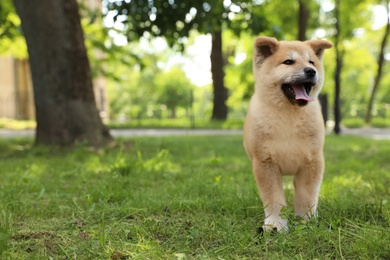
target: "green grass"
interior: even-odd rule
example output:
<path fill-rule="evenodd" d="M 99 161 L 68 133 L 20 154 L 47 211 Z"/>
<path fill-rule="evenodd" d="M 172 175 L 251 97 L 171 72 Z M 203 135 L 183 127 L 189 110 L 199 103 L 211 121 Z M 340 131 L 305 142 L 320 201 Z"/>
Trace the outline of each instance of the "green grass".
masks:
<path fill-rule="evenodd" d="M 106 125 L 112 129 L 153 128 L 163 129 L 166 128 L 172 128 L 187 129 L 191 128 L 200 129 L 242 129 L 244 118 L 233 118 L 225 120 L 215 120 L 196 118 L 192 120 L 188 117 L 184 118 L 178 118 L 172 119 L 168 118 L 160 119 L 153 118 L 143 119 L 138 120 L 136 119 L 121 123 L 115 122 L 110 122 Z M 22 129 L 32 129 L 36 127 L 36 121 L 18 120 L 6 118 L 0 118 L 0 129 L 3 128 L 19 130 Z"/>
<path fill-rule="evenodd" d="M 189 117 L 185 118 L 179 118 L 173 119 L 167 118 L 161 119 L 151 118 L 138 120 L 136 119 L 122 123 L 114 122 L 110 122 L 106 125 L 111 129 L 132 129 L 136 128 L 139 129 L 148 128 L 167 129 L 171 128 L 180 129 L 242 129 L 244 121 L 244 118 L 230 118 L 226 120 L 215 120 L 196 118 L 192 120 Z M 378 128 L 390 128 L 390 120 L 385 118 L 373 118 L 371 124 L 366 124 L 363 118 L 346 118 L 342 120 L 342 126 L 349 128 L 361 128 L 367 126 Z M 23 129 L 32 129 L 36 127 L 36 122 L 34 121 L 17 120 L 5 118 L 0 118 L 0 129 L 3 128 L 18 130 Z"/>
<path fill-rule="evenodd" d="M 111 122 L 108 124 L 109 128 L 181 128 L 212 129 L 242 129 L 244 118 L 238 119 L 216 120 L 205 119 L 201 119 L 195 118 L 195 120 L 192 120 L 189 118 L 163 119 L 151 119 L 133 120 L 122 123 Z"/>
<path fill-rule="evenodd" d="M 289 204 L 286 213 L 290 220 L 290 232 L 285 234 L 265 234 L 261 236 L 256 232 L 264 217 L 262 208 L 251 171 L 251 167 L 242 147 L 242 139 L 239 135 L 218 137 L 177 137 L 122 139 L 114 146 L 102 149 L 94 149 L 80 146 L 72 149 L 39 147 L 31 148 L 32 140 L 0 140 L 0 243 L 1 259 L 214 259 L 390 259 L 390 209 L 389 205 L 390 191 L 390 141 L 378 141 L 355 137 L 328 137 L 326 141 L 326 170 L 319 203 L 319 218 L 311 222 L 294 225 L 292 208 L 293 194 L 291 179 L 286 179 L 286 194 Z"/>
<path fill-rule="evenodd" d="M 36 127 L 36 122 L 32 120 L 19 120 L 7 118 L 0 118 L 0 129 L 3 128 L 19 130 L 22 129 L 31 129 Z"/>

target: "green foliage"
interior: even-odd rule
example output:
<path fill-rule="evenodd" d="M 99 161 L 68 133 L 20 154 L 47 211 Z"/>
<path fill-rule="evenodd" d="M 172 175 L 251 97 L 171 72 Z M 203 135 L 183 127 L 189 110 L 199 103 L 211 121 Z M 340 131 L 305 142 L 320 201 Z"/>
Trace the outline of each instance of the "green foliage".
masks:
<path fill-rule="evenodd" d="M 195 1 L 189 2 L 185 0 L 171 1 L 123 1 L 106 2 L 106 6 L 108 10 L 106 17 L 113 16 L 113 27 L 118 22 L 121 26 L 123 32 L 131 39 L 139 39 L 142 37 L 164 37 L 171 46 L 177 46 L 182 50 L 191 32 L 195 30 L 200 33 L 206 34 L 211 33 L 213 40 L 213 53 L 210 57 L 213 65 L 218 67 L 212 70 L 214 81 L 214 100 L 214 107 L 221 107 L 224 109 L 213 109 L 212 118 L 226 119 L 227 113 L 225 87 L 223 81 L 224 74 L 217 71 L 223 70 L 224 64 L 220 57 L 222 57 L 221 40 L 215 40 L 220 38 L 220 33 L 227 28 L 239 35 L 244 28 L 248 32 L 256 33 L 266 27 L 262 8 L 260 3 L 256 1 L 225 1 L 221 0 L 209 1 Z"/>
<path fill-rule="evenodd" d="M 165 107 L 169 110 L 175 106 L 171 101 L 182 101 L 177 110 L 178 117 L 189 115 L 184 107 L 188 104 L 188 96 L 180 94 L 178 98 L 174 98 L 177 93 L 173 88 L 176 76 L 168 71 L 172 68 L 171 60 L 178 56 L 178 46 L 189 46 L 195 37 L 191 36 L 196 30 L 200 35 L 223 29 L 223 51 L 227 60 L 225 84 L 229 91 L 228 107 L 231 118 L 243 117 L 247 109 L 247 101 L 253 92 L 252 58 L 254 34 L 268 35 L 283 39 L 291 40 L 296 38 L 297 28 L 298 1 L 235 1 L 184 1 L 122 1 L 103 1 L 104 14 L 100 14 L 101 10 L 90 10 L 80 3 L 80 9 L 86 43 L 94 77 L 104 76 L 108 81 L 109 89 L 108 94 L 111 118 L 125 118 L 140 119 L 153 117 L 164 118 L 170 114 Z M 343 63 L 341 95 L 342 119 L 363 117 L 366 111 L 366 105 L 377 67 L 377 59 L 383 28 L 372 28 L 375 15 L 372 9 L 376 5 L 383 5 L 384 1 L 368 0 L 363 1 L 340 1 L 341 50 L 343 54 Z M 11 1 L 1 1 L 0 6 L 0 54 L 11 55 L 17 58 L 27 58 L 27 49 L 20 28 L 20 21 L 15 12 Z M 321 30 L 330 41 L 334 38 L 335 10 L 329 7 L 336 1 L 322 2 L 303 0 L 308 7 L 310 15 L 307 35 L 311 38 L 321 37 Z M 385 118 L 389 116 L 387 107 L 390 102 L 390 65 L 386 60 L 382 80 L 377 95 L 374 116 L 378 118 Z M 193 113 L 198 117 L 209 117 L 212 103 L 212 89 L 207 86 L 203 88 L 194 88 Z M 335 60 L 334 49 L 326 51 L 324 58 L 326 74 L 324 90 L 328 94 L 331 111 L 333 105 Z M 152 44 L 154 36 L 165 37 L 170 45 L 176 45 L 173 49 L 165 48 L 159 52 L 153 50 L 160 47 Z M 103 20 L 112 17 L 117 22 L 107 28 L 103 28 Z M 119 34 L 130 43 L 121 47 L 114 36 Z M 182 86 L 190 84 L 179 72 Z M 185 87 L 181 87 L 184 93 L 190 93 Z"/>
<path fill-rule="evenodd" d="M 114 72 L 118 76 L 118 81 L 111 81 L 109 86 L 110 100 L 110 114 L 113 119 L 122 118 L 129 118 L 138 119 L 152 117 L 162 118 L 163 114 L 162 104 L 171 109 L 175 100 L 169 100 L 170 96 L 178 98 L 176 106 L 183 106 L 184 103 L 189 104 L 188 98 L 191 86 L 190 81 L 186 78 L 184 73 L 175 69 L 171 72 L 165 72 L 164 67 L 168 66 L 166 61 L 174 52 L 166 48 L 162 49 L 161 51 L 157 51 L 152 47 L 155 42 L 148 43 L 144 42 L 144 49 L 138 44 L 132 44 L 125 48 L 129 51 L 136 52 L 142 63 L 132 66 L 117 63 Z M 184 88 L 187 88 L 188 92 L 187 97 L 178 95 L 180 93 L 174 91 L 174 87 L 181 91 L 185 92 Z M 177 79 L 179 84 L 175 84 Z M 171 102 L 168 104 L 164 103 Z"/>
<path fill-rule="evenodd" d="M 26 44 L 20 30 L 20 25 L 21 23 L 12 3 L 12 1 L 2 1 L 0 4 L 0 55 L 11 55 L 16 58 L 24 58 L 28 57 Z"/>
<path fill-rule="evenodd" d="M 17 16 L 14 9 L 13 5 L 11 1 L 2 1 L 0 4 L 0 38 L 6 37 L 8 38 L 12 38 L 18 35 L 17 27 L 20 25 L 20 20 L 19 20 L 14 16 Z"/>
<path fill-rule="evenodd" d="M 363 118 L 366 111 L 366 103 L 368 99 L 369 89 L 375 73 L 376 65 L 375 57 L 370 49 L 362 46 L 367 45 L 375 45 L 372 41 L 371 43 L 365 38 L 357 37 L 350 40 L 345 47 L 346 51 L 344 55 L 344 64 L 341 77 L 342 79 L 341 100 L 342 104 L 341 108 L 343 117 L 348 118 L 359 117 Z M 335 68 L 334 61 L 335 58 L 334 53 L 331 49 L 324 55 L 324 63 L 326 78 L 323 92 L 327 93 L 330 98 L 330 103 L 333 104 L 334 100 L 334 76 L 333 72 Z"/>
<path fill-rule="evenodd" d="M 264 5 L 266 18 L 273 27 L 267 29 L 266 33 L 270 34 L 274 37 L 276 37 L 281 40 L 296 40 L 298 32 L 298 20 L 299 0 L 292 1 L 275 0 L 271 1 L 267 1 Z M 319 23 L 320 7 L 318 1 L 311 1 L 303 0 L 309 12 L 309 17 L 307 31 L 306 35 L 312 35 L 315 29 L 321 26 Z M 271 13 L 277 14 L 279 15 L 266 15 Z"/>
<path fill-rule="evenodd" d="M 176 128 L 181 129 L 185 128 L 206 129 L 242 129 L 244 120 L 242 118 L 238 119 L 228 119 L 223 121 L 201 118 L 193 117 L 195 118 L 183 117 L 178 118 L 163 118 L 165 119 L 148 118 L 136 120 L 131 120 L 121 123 L 109 123 L 108 126 L 113 129 L 140 128 L 156 128 L 160 129 L 169 128 Z"/>
<path fill-rule="evenodd" d="M 390 119 L 386 118 L 373 118 L 371 122 L 370 123 L 371 126 L 379 128 L 389 128 L 390 126 Z"/>
<path fill-rule="evenodd" d="M 131 66 L 124 64 L 116 64 L 115 72 L 118 77 L 118 81 L 110 81 L 108 86 L 110 107 L 110 117 L 115 121 L 128 121 L 135 120 L 142 121 L 149 118 L 164 119 L 168 117 L 187 117 L 190 115 L 199 118 L 208 118 L 211 108 L 211 91 L 210 86 L 196 87 L 184 72 L 183 68 L 185 60 L 190 60 L 193 58 L 185 53 L 179 54 L 175 51 L 169 48 L 164 39 L 160 38 L 149 41 L 144 39 L 139 43 L 133 43 L 126 47 L 129 51 L 136 53 L 139 59 L 142 63 Z"/>
<path fill-rule="evenodd" d="M 340 1 L 340 14 L 341 12 L 340 18 L 341 36 L 341 40 L 348 40 L 354 37 L 356 37 L 359 32 L 358 29 L 366 29 L 370 28 L 371 23 L 370 22 L 372 15 L 369 8 L 371 4 L 370 1 L 351 0 L 347 2 L 345 1 Z"/>
<path fill-rule="evenodd" d="M 328 136 L 325 147 L 326 171 L 320 195 L 319 218 L 311 222 L 298 221 L 294 226 L 293 206 L 293 185 L 290 178 L 285 183 L 288 206 L 286 211 L 290 224 L 290 233 L 258 236 L 257 229 L 262 223 L 264 215 L 252 174 L 250 163 L 242 147 L 242 136 L 214 137 L 179 137 L 122 139 L 115 146 L 95 150 L 81 146 L 70 149 L 60 148 L 31 147 L 32 142 L 24 140 L 0 141 L 1 180 L 0 199 L 0 242 L 3 247 L 1 258 L 10 259 L 74 258 L 81 259 L 182 259 L 186 258 L 225 259 L 267 259 L 295 257 L 301 259 L 386 259 L 390 257 L 388 226 L 390 222 L 389 194 L 390 165 L 388 159 L 390 141 L 376 141 L 365 138 Z"/>
<path fill-rule="evenodd" d="M 254 92 L 254 80 L 252 66 L 253 47 L 254 43 L 254 37 L 244 33 L 241 34 L 240 38 L 234 38 L 232 34 L 225 33 L 224 37 L 229 38 L 229 43 L 234 39 L 235 46 L 234 53 L 237 54 L 229 59 L 229 64 L 226 68 L 226 72 L 225 83 L 230 92 L 228 103 L 229 107 L 232 109 L 231 114 L 243 117 L 247 111 L 248 103 L 242 101 L 248 101 Z M 236 57 L 241 57 L 244 59 L 236 61 Z"/>
<path fill-rule="evenodd" d="M 117 70 L 119 66 L 135 66 L 136 64 L 143 65 L 141 60 L 136 53 L 128 46 L 116 43 L 114 38 L 110 36 L 110 32 L 114 32 L 114 29 L 108 29 L 103 26 L 103 15 L 100 9 L 92 9 L 81 2 L 79 8 L 81 16 L 81 20 L 84 33 L 85 42 L 94 80 L 102 76 L 106 79 L 113 81 L 120 81 L 121 77 Z"/>
<path fill-rule="evenodd" d="M 158 104 L 164 105 L 171 110 L 171 117 L 174 118 L 176 117 L 176 108 L 180 106 L 181 107 L 188 109 L 191 107 L 191 97 L 195 87 L 192 83 L 186 76 L 182 69 L 178 67 L 173 67 L 168 72 L 155 76 L 154 87 L 156 90 L 157 100 Z"/>
<path fill-rule="evenodd" d="M 387 61 L 384 65 L 383 69 L 384 73 L 382 76 L 380 87 L 376 96 L 376 101 L 377 105 L 381 106 L 382 105 L 387 110 L 389 109 L 390 99 L 390 73 L 388 73 L 390 70 L 390 63 Z"/>
<path fill-rule="evenodd" d="M 224 28 L 229 28 L 238 34 L 243 30 L 250 31 L 256 33 L 266 27 L 262 5 L 256 1 L 225 1 L 221 0 L 209 1 L 188 1 L 184 0 L 168 1 L 110 1 L 106 2 L 107 9 L 114 13 L 114 20 L 123 22 L 124 26 L 123 30 L 130 39 L 137 39 L 147 35 L 165 37 L 171 46 L 176 45 L 183 47 L 184 42 L 183 39 L 188 37 L 192 29 L 201 33 L 205 34 L 220 31 Z"/>

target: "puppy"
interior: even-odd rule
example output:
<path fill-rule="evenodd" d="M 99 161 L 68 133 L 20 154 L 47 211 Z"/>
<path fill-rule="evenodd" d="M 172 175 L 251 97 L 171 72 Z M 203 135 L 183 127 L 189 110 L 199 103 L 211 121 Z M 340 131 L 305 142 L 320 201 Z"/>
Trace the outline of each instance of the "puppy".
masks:
<path fill-rule="evenodd" d="M 265 218 L 263 230 L 273 230 L 284 231 L 288 230 L 287 220 L 280 217 L 281 209 L 286 206 L 283 188 L 283 175 L 294 175 L 295 200 L 294 198 L 295 215 L 306 219 L 316 216 L 319 191 L 323 176 L 324 168 L 323 148 L 324 140 L 324 125 L 320 105 L 317 99 L 319 93 L 322 88 L 324 79 L 324 72 L 322 61 L 324 50 L 332 47 L 331 43 L 325 40 L 295 41 L 278 41 L 274 38 L 266 37 L 258 37 L 254 43 L 253 71 L 255 79 L 255 90 L 250 102 L 244 126 L 244 146 L 247 154 L 251 161 L 256 182 L 265 212 Z"/>

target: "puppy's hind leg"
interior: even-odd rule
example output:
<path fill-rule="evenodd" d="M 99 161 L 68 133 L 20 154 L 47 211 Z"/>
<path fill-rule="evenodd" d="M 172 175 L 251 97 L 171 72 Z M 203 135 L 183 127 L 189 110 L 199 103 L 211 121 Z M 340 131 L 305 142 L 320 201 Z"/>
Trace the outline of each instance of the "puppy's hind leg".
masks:
<path fill-rule="evenodd" d="M 287 220 L 281 218 L 280 214 L 282 208 L 286 206 L 286 202 L 284 196 L 282 175 L 279 169 L 276 165 L 269 161 L 259 161 L 254 158 L 253 163 L 253 170 L 257 185 L 263 204 L 265 213 L 265 217 L 263 229 L 267 231 L 277 229 L 277 231 L 288 231 Z"/>
<path fill-rule="evenodd" d="M 318 198 L 323 175 L 324 166 L 322 160 L 317 160 L 309 163 L 296 174 L 294 178 L 295 196 L 294 202 L 295 206 L 295 215 L 303 218 L 308 219 L 312 217 L 317 217 L 317 210 Z"/>

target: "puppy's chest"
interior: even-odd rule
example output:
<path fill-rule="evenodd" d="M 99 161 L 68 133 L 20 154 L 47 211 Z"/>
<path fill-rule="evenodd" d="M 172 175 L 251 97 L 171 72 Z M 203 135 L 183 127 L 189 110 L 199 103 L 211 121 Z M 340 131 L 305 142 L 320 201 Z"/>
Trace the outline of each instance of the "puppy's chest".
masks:
<path fill-rule="evenodd" d="M 322 150 L 322 138 L 321 134 L 312 129 L 309 129 L 298 126 L 290 125 L 290 127 L 280 128 L 281 127 L 274 128 L 270 128 L 268 133 L 264 135 L 261 147 L 263 156 L 268 159 L 269 158 L 274 163 L 278 165 L 283 174 L 288 175 L 296 173 L 300 167 L 302 167 L 317 157 L 320 150 Z"/>

